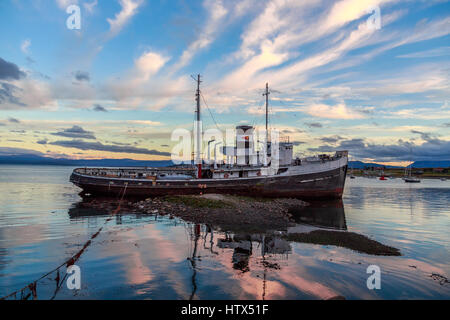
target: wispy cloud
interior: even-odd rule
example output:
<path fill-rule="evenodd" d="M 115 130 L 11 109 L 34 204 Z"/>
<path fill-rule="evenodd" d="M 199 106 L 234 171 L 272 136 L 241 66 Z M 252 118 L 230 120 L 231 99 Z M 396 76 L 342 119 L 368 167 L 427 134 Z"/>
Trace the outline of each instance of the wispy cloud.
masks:
<path fill-rule="evenodd" d="M 78 4 L 78 0 L 56 0 L 56 3 L 59 8 L 63 10 L 66 10 L 67 7 L 73 4 Z"/>
<path fill-rule="evenodd" d="M 324 126 L 320 123 L 316 122 L 311 122 L 309 123 L 305 123 L 305 125 L 306 125 L 310 128 L 321 128 Z"/>
<path fill-rule="evenodd" d="M 9 83 L 4 82 L 0 82 L 0 109 L 9 107 L 14 109 L 17 106 L 22 107 L 26 106 L 25 104 L 21 102 L 19 98 L 16 95 L 16 93 L 20 93 L 21 89 Z"/>
<path fill-rule="evenodd" d="M 92 13 L 94 12 L 95 8 L 98 4 L 98 0 L 94 0 L 91 2 L 87 2 L 83 3 L 83 5 L 87 12 Z"/>
<path fill-rule="evenodd" d="M 307 107 L 306 112 L 310 115 L 321 118 L 336 119 L 361 119 L 366 117 L 362 113 L 351 109 L 342 103 L 337 105 L 332 106 L 323 104 L 314 104 Z"/>
<path fill-rule="evenodd" d="M 189 45 L 187 49 L 184 50 L 179 60 L 172 68 L 172 72 L 177 71 L 187 65 L 192 59 L 196 53 L 210 45 L 213 41 L 216 34 L 221 28 L 221 23 L 224 19 L 228 12 L 228 11 L 224 6 L 221 0 L 205 0 L 204 5 L 207 10 L 208 14 L 207 21 L 203 29 L 199 34 L 198 38 Z"/>
<path fill-rule="evenodd" d="M 137 15 L 139 7 L 143 4 L 144 0 L 118 0 L 121 7 L 121 11 L 116 14 L 114 18 L 108 18 L 107 20 L 110 26 L 110 31 L 109 36 L 113 37 L 119 33 L 134 15 Z"/>
<path fill-rule="evenodd" d="M 390 144 L 379 144 L 371 142 L 361 138 L 355 138 L 341 141 L 338 146 L 332 145 L 324 145 L 307 149 L 312 152 L 330 152 L 337 149 L 349 150 L 350 154 L 355 158 L 381 162 L 398 161 L 410 161 L 412 157 L 417 161 L 422 160 L 435 160 L 436 158 L 445 159 L 450 159 L 450 141 L 436 139 L 432 141 L 426 141 L 421 144 L 416 144 L 402 140 L 394 141 Z"/>
<path fill-rule="evenodd" d="M 349 23 L 371 14 L 370 9 L 383 4 L 397 2 L 379 0 L 367 1 L 345 0 L 335 3 L 330 10 L 317 16 L 312 13 L 323 3 L 319 1 L 310 1 L 306 2 L 274 0 L 268 2 L 261 14 L 254 19 L 242 36 L 242 43 L 239 51 L 235 52 L 233 56 L 244 59 L 244 63 L 224 77 L 223 81 L 217 86 L 226 90 L 255 89 L 269 79 L 272 84 L 280 88 L 290 88 L 305 82 L 307 73 L 318 68 L 340 60 L 351 50 L 370 44 L 369 40 L 373 37 L 377 30 L 369 27 L 365 20 L 355 27 Z M 318 46 L 321 50 L 309 55 L 302 54 L 302 46 L 323 39 L 322 43 Z M 402 15 L 395 15 L 385 18 L 388 24 Z M 348 26 L 346 29 L 339 29 Z"/>
<path fill-rule="evenodd" d="M 71 128 L 60 131 L 55 133 L 52 133 L 52 135 L 65 137 L 74 138 L 95 139 L 97 139 L 96 138 L 93 133 L 85 130 L 81 127 L 76 125 Z"/>
<path fill-rule="evenodd" d="M 2 147 L 0 147 L 0 155 L 3 156 L 25 155 L 43 155 L 43 153 L 38 151 L 22 148 Z"/>
<path fill-rule="evenodd" d="M 10 117 L 8 120 L 9 122 L 14 123 L 20 123 L 20 120 L 19 120 L 15 118 Z"/>
<path fill-rule="evenodd" d="M 138 148 L 130 146 L 108 145 L 103 144 L 99 142 L 88 142 L 81 140 L 72 140 L 68 141 L 55 141 L 48 144 L 52 145 L 69 148 L 73 148 L 83 150 L 89 150 L 110 152 L 117 153 L 140 154 L 148 155 L 167 156 L 172 155 L 168 152 L 164 152 L 152 149 Z"/>
<path fill-rule="evenodd" d="M 89 72 L 83 71 L 77 71 L 73 74 L 76 81 L 90 81 L 90 76 Z"/>
<path fill-rule="evenodd" d="M 21 51 L 26 54 L 30 54 L 31 40 L 27 39 L 23 41 L 21 45 Z"/>
<path fill-rule="evenodd" d="M 135 62 L 135 69 L 133 72 L 134 80 L 136 84 L 147 81 L 149 80 L 151 76 L 155 75 L 166 63 L 170 58 L 163 55 L 155 52 L 147 51 L 140 56 Z"/>
<path fill-rule="evenodd" d="M 17 65 L 11 62 L 6 61 L 0 57 L 0 80 L 18 80 L 25 77 L 26 76 L 25 72 L 21 71 Z"/>
<path fill-rule="evenodd" d="M 171 58 L 163 54 L 152 51 L 146 51 L 140 57 L 135 60 L 133 68 L 126 73 L 122 79 L 115 79 L 107 84 L 105 90 L 113 96 L 116 103 L 116 108 L 145 108 L 157 110 L 165 107 L 170 98 L 174 97 L 185 88 L 187 77 L 183 78 L 170 78 L 164 75 L 157 75 Z"/>
<path fill-rule="evenodd" d="M 412 58 L 416 59 L 423 58 L 430 58 L 444 56 L 449 56 L 450 54 L 450 47 L 440 47 L 442 48 L 437 48 L 423 51 L 406 54 L 400 55 L 396 57 L 401 58 Z"/>
<path fill-rule="evenodd" d="M 98 104 L 95 104 L 92 109 L 93 111 L 100 112 L 108 112 L 108 110 L 102 106 Z"/>
<path fill-rule="evenodd" d="M 440 1 L 360 0 L 262 0 L 203 0 L 199 3 L 185 2 L 183 9 L 161 2 L 138 0 L 121 0 L 102 2 L 95 0 L 55 0 L 56 5 L 64 11 L 70 3 L 82 6 L 83 33 L 64 32 L 82 39 L 77 45 L 81 52 L 78 56 L 65 42 L 58 42 L 56 50 L 49 50 L 37 42 L 32 32 L 23 33 L 19 27 L 13 27 L 21 49 L 25 56 L 15 60 L 9 55 L 0 58 L 0 110 L 32 110 L 37 119 L 28 119 L 21 113 L 20 129 L 25 126 L 42 131 L 40 135 L 27 137 L 29 143 L 51 141 L 54 134 L 79 140 L 90 134 L 105 143 L 103 132 L 111 132 L 118 140 L 133 146 L 140 139 L 158 139 L 154 146 L 167 145 L 171 125 L 186 125 L 194 106 L 195 83 L 189 78 L 192 73 L 201 73 L 203 77 L 203 95 L 218 122 L 231 127 L 234 123 L 249 122 L 264 113 L 262 92 L 267 81 L 272 92 L 270 96 L 270 115 L 275 123 L 298 142 L 295 150 L 350 148 L 362 157 L 376 157 L 365 150 L 372 146 L 381 152 L 407 143 L 430 143 L 435 137 L 441 143 L 449 139 L 448 122 L 450 109 L 443 106 L 450 93 L 447 37 L 450 32 L 450 17 L 444 13 L 445 3 Z M 167 21 L 182 20 L 192 31 L 182 30 L 183 36 L 190 34 L 189 42 L 173 41 L 173 35 L 180 29 Z M 377 5 L 381 10 L 381 30 L 368 27 L 367 20 Z M 2 133 L 12 135 L 2 141 L 17 140 L 8 128 L 14 125 L 4 116 Z M 40 109 L 56 111 L 59 120 L 49 120 Z M 32 50 L 38 62 L 31 64 L 25 60 Z M 126 28 L 133 36 L 116 38 Z M 85 132 L 70 132 L 75 123 Z M 100 20 L 107 23 L 93 23 L 92 12 Z M 34 10 L 39 9 L 40 1 L 34 1 Z M 398 138 L 406 133 L 407 137 L 399 143 Z M 53 59 L 40 59 L 44 53 Z M 101 150 L 84 153 L 91 156 Z M 55 22 L 41 21 L 44 26 Z M 82 114 L 90 111 L 88 120 Z M 302 134 L 293 129 L 306 129 Z M 56 145 L 46 144 L 51 151 Z M 19 138 L 32 134 L 29 130 Z M 130 120 L 137 114 L 140 120 Z M 59 54 L 71 51 L 73 55 Z M 74 121 L 72 111 L 79 120 Z"/>

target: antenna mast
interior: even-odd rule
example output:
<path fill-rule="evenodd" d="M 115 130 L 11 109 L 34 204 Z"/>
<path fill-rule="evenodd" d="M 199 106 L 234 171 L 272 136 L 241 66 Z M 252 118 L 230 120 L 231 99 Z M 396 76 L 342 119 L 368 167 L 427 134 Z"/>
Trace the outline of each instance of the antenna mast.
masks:
<path fill-rule="evenodd" d="M 197 130 L 196 135 L 196 163 L 198 168 L 197 177 L 201 179 L 202 173 L 202 169 L 201 148 L 201 138 L 202 134 L 201 121 L 200 100 L 200 89 L 201 77 L 199 73 L 196 80 L 197 82 L 196 103 L 197 101 L 196 113 L 197 117 L 196 118 L 196 126 Z"/>
<path fill-rule="evenodd" d="M 269 90 L 268 83 L 266 83 L 266 92 L 262 95 L 266 97 L 266 145 L 268 142 L 268 106 L 269 102 L 268 98 L 270 93 Z"/>
<path fill-rule="evenodd" d="M 197 121 L 200 121 L 200 89 L 201 77 L 199 73 L 197 76 L 196 82 L 197 80 L 197 88 L 196 97 L 197 107 L 196 111 L 197 117 Z"/>

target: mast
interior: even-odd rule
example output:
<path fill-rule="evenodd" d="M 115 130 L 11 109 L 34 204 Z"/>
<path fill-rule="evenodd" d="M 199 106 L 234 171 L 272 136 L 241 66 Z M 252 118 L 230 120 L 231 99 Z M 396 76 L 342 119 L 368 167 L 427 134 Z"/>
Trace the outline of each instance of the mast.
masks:
<path fill-rule="evenodd" d="M 268 118 L 269 96 L 270 92 L 269 91 L 269 87 L 267 82 L 266 85 L 266 90 L 264 94 L 262 95 L 266 97 L 266 110 L 265 114 L 266 118 L 266 128 L 265 147 L 265 151 L 264 149 L 265 155 L 264 154 L 265 159 L 265 164 L 266 166 L 268 162 L 269 144 L 269 139 L 268 122 Z"/>
<path fill-rule="evenodd" d="M 268 98 L 270 93 L 269 90 L 268 83 L 266 83 L 266 92 L 262 95 L 266 97 L 266 145 L 268 142 L 268 105 L 269 101 Z"/>
<path fill-rule="evenodd" d="M 196 112 L 197 116 L 196 120 L 199 121 L 200 121 L 200 89 L 201 77 L 199 73 L 197 76 L 197 88 L 196 97 L 197 107 Z"/>
<path fill-rule="evenodd" d="M 196 163 L 198 168 L 197 177 L 197 178 L 201 178 L 202 174 L 202 169 L 201 148 L 201 139 L 202 131 L 200 119 L 201 119 L 200 102 L 200 89 L 201 77 L 199 73 L 197 76 L 197 85 L 196 100 L 197 104 L 196 109 L 196 120 L 197 124 L 196 141 Z"/>

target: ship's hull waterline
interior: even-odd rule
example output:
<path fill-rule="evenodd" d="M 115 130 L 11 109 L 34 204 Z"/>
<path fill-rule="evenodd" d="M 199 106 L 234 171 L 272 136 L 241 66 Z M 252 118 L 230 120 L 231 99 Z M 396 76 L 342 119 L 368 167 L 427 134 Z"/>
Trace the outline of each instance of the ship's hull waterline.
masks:
<path fill-rule="evenodd" d="M 258 197 L 313 199 L 338 199 L 342 197 L 347 171 L 347 165 L 322 172 L 291 175 L 279 175 L 268 177 L 261 177 L 226 179 L 201 179 L 179 180 L 160 180 L 154 181 L 142 179 L 112 178 L 85 175 L 75 170 L 69 180 L 82 189 L 84 194 L 117 196 L 124 194 L 128 197 L 148 197 L 172 195 L 194 195 L 212 193 L 238 195 Z"/>

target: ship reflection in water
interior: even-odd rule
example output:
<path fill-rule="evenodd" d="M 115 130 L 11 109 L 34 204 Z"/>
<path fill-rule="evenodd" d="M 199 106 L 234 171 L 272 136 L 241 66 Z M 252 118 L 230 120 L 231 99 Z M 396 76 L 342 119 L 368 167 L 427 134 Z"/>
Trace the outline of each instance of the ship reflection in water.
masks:
<path fill-rule="evenodd" d="M 288 259 L 288 255 L 292 253 L 292 248 L 290 242 L 279 236 L 274 235 L 274 230 L 267 230 L 268 234 L 259 234 L 243 233 L 231 235 L 226 233 L 224 238 L 218 240 L 217 247 L 224 249 L 233 249 L 232 265 L 234 269 L 244 272 L 249 271 L 249 261 L 255 243 L 264 266 L 271 266 L 279 270 L 279 264 L 270 264 L 265 261 L 265 255 L 278 255 L 277 259 Z M 300 208 L 292 213 L 294 221 L 298 223 L 296 226 L 288 228 L 287 233 L 305 232 L 305 225 L 310 225 L 328 229 L 346 230 L 345 215 L 342 200 L 330 202 L 316 202 L 305 208 Z"/>
<path fill-rule="evenodd" d="M 170 231 L 175 233 L 167 236 L 172 239 L 182 228 L 187 236 L 188 255 L 180 257 L 176 255 L 184 250 L 178 251 L 164 247 L 174 245 L 166 243 L 167 239 L 156 239 L 154 234 L 149 234 L 151 241 L 156 242 L 152 245 L 146 244 L 151 249 L 143 252 L 142 238 L 132 238 L 136 243 L 134 247 L 139 253 L 129 253 L 125 255 L 133 257 L 134 265 L 127 266 L 127 272 L 132 275 L 129 284 L 136 285 L 142 285 L 146 283 L 142 278 L 158 281 L 156 277 L 147 277 L 146 273 L 151 273 L 148 268 L 144 266 L 143 260 L 147 260 L 152 255 L 163 255 L 176 264 L 186 259 L 184 274 L 191 272 L 191 291 L 176 298 L 192 299 L 207 298 L 218 293 L 204 291 L 198 294 L 199 288 L 207 287 L 216 282 L 220 283 L 226 279 L 220 279 L 224 275 L 237 284 L 228 288 L 225 286 L 220 288 L 221 294 L 228 294 L 228 298 L 254 298 L 258 299 L 275 298 L 282 298 L 287 292 L 279 291 L 280 286 L 273 277 L 277 273 L 282 273 L 284 268 L 288 266 L 289 258 L 293 251 L 291 243 L 282 237 L 286 234 L 292 232 L 308 232 L 310 227 L 314 229 L 319 228 L 346 230 L 344 206 L 341 200 L 327 202 L 314 202 L 310 206 L 293 210 L 293 219 L 297 224 L 283 231 L 267 229 L 263 232 L 256 233 L 247 232 L 240 227 L 239 233 L 224 232 L 216 230 L 209 225 L 188 223 L 181 220 L 154 215 L 119 214 L 114 216 L 116 226 L 133 223 L 138 220 L 149 222 L 154 221 L 169 227 Z M 338 296 L 330 289 L 320 284 L 301 279 L 302 290 L 316 298 L 334 298 Z M 87 207 L 81 202 L 69 210 L 69 217 L 75 222 L 95 219 L 96 216 L 102 217 L 102 213 Z M 236 297 L 234 291 L 238 289 L 240 281 L 245 289 Z M 217 271 L 213 276 L 218 279 L 204 279 L 207 273 Z M 125 230 L 126 238 L 132 234 L 131 230 Z M 141 228 L 153 230 L 153 226 L 141 226 Z M 115 238 L 108 240 L 113 243 L 120 240 Z M 189 290 L 185 284 L 180 284 L 185 290 Z M 146 290 L 138 290 L 138 293 L 146 293 Z M 151 298 L 161 298 L 157 294 Z M 288 279 L 289 273 L 282 277 Z M 145 271 L 142 275 L 138 275 L 141 271 Z M 171 250 L 170 254 L 165 249 Z"/>
<path fill-rule="evenodd" d="M 0 215 L 0 297 L 27 286 L 85 248 L 75 265 L 81 268 L 81 290 L 69 290 L 64 282 L 65 267 L 39 281 L 24 294 L 39 299 L 326 299 L 340 298 L 351 299 L 399 299 L 403 298 L 438 299 L 450 299 L 450 289 L 448 281 L 450 274 L 450 240 L 448 235 L 450 188 L 447 181 L 423 181 L 420 186 L 406 186 L 401 179 L 384 182 L 358 177 L 347 182 L 343 201 L 315 203 L 293 211 L 294 224 L 286 230 L 263 230 L 256 233 L 242 226 L 232 232 L 225 232 L 216 226 L 199 223 L 195 224 L 167 216 L 127 212 L 113 216 L 107 207 L 103 210 L 86 208 L 78 196 L 79 190 L 66 182 L 72 168 L 50 167 L 35 168 L 20 166 L 10 166 L 0 170 L 0 201 L 2 208 Z M 400 250 L 402 256 L 378 256 L 360 252 L 344 246 L 301 242 L 289 236 L 317 230 L 344 234 L 357 233 Z M 368 290 L 366 268 L 371 265 L 378 265 L 382 271 L 381 290 Z"/>
<path fill-rule="evenodd" d="M 257 233 L 247 232 L 240 227 L 238 233 L 223 232 L 208 225 L 187 223 L 181 220 L 154 215 L 115 215 L 116 226 L 134 224 L 140 220 L 145 223 L 137 229 L 126 229 L 108 237 L 110 243 L 124 242 L 126 244 L 136 242 L 131 253 L 129 244 L 124 247 L 116 245 L 105 250 L 115 257 L 124 255 L 120 259 L 125 265 L 121 267 L 128 276 L 127 283 L 140 288 L 134 293 L 136 298 L 161 298 L 161 292 L 153 291 L 160 281 L 173 284 L 175 288 L 165 287 L 163 296 L 186 299 L 225 298 L 276 299 L 292 298 L 321 299 L 376 297 L 376 293 L 365 289 L 365 280 L 354 283 L 357 278 L 365 279 L 365 268 L 374 261 L 393 258 L 362 255 L 344 248 L 286 241 L 286 235 L 325 229 L 346 232 L 347 228 L 344 206 L 342 201 L 313 202 L 308 206 L 291 210 L 295 224 L 286 230 L 267 230 Z M 70 217 L 75 221 L 95 218 L 99 213 L 79 205 L 69 210 Z M 343 293 L 340 289 L 343 284 L 349 287 Z M 395 263 L 393 259 L 389 264 L 389 268 L 395 268 Z M 166 269 L 172 271 L 159 273 Z M 107 253 L 108 260 L 113 258 Z M 340 278 L 344 282 L 335 281 Z M 148 224 L 151 220 L 155 224 Z"/>

